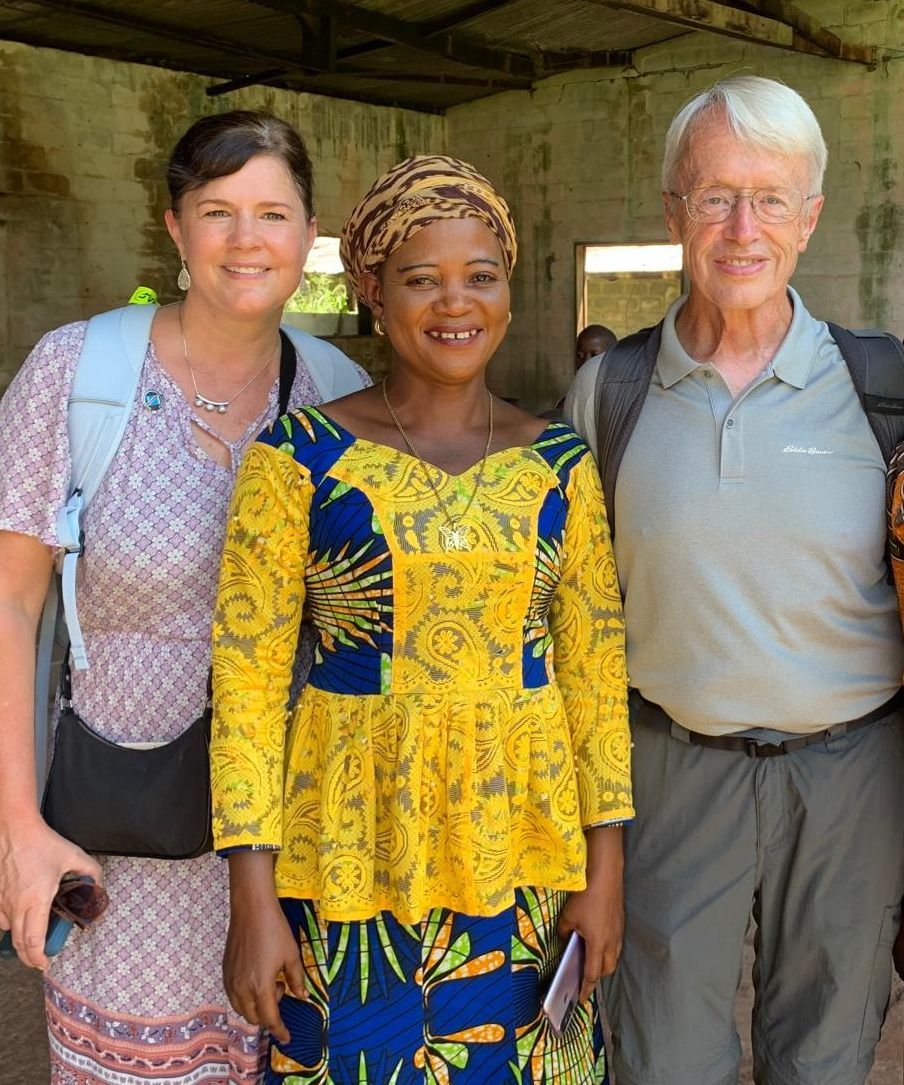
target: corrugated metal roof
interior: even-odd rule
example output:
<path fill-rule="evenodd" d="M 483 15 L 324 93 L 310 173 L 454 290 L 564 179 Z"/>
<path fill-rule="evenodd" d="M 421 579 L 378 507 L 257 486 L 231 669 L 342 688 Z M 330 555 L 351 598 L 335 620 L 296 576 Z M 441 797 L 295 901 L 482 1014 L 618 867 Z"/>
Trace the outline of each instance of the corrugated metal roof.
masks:
<path fill-rule="evenodd" d="M 635 0 L 627 11 L 598 0 L 306 0 L 0 0 L 0 38 L 199 73 L 217 80 L 207 93 L 219 94 L 254 82 L 435 112 L 510 87 L 527 87 L 548 72 L 599 64 L 629 65 L 635 50 L 695 29 L 706 29 L 864 62 L 874 58 L 868 46 L 845 46 L 790 4 L 783 5 L 789 23 L 766 18 L 745 0 L 710 0 L 704 10 L 677 0 Z"/>

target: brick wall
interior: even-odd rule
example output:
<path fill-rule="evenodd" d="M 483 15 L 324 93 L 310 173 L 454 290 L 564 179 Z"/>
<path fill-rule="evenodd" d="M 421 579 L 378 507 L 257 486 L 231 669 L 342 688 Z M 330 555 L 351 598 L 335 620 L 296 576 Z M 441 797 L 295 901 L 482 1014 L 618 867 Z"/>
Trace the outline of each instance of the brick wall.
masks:
<path fill-rule="evenodd" d="M 808 252 L 801 259 L 795 282 L 813 311 L 856 326 L 879 325 L 904 333 L 904 2 L 900 0 L 798 0 L 798 5 L 847 41 L 877 45 L 889 54 L 875 69 L 753 45 L 702 33 L 690 33 L 638 52 L 636 70 L 584 70 L 543 81 L 531 92 L 510 92 L 453 109 L 446 115 L 449 152 L 471 160 L 502 188 L 515 213 L 522 248 L 512 288 L 514 320 L 494 366 L 494 382 L 530 405 L 551 402 L 567 384 L 573 354 L 576 244 L 664 242 L 659 176 L 663 138 L 671 117 L 684 102 L 722 76 L 744 72 L 780 78 L 806 96 L 822 124 L 831 157 L 825 185 L 826 205 Z"/>
<path fill-rule="evenodd" d="M 168 200 L 163 179 L 167 155 L 181 133 L 199 116 L 232 108 L 267 108 L 293 123 L 307 139 L 316 169 L 316 207 L 321 233 L 336 234 L 352 206 L 379 173 L 409 153 L 444 150 L 444 120 L 430 115 L 255 87 L 216 100 L 207 99 L 203 90 L 212 81 L 182 73 L 0 42 L 0 390 L 4 387 L 34 342 L 47 329 L 125 302 L 138 282 L 155 287 L 164 301 L 173 299 L 178 262 L 162 221 Z"/>

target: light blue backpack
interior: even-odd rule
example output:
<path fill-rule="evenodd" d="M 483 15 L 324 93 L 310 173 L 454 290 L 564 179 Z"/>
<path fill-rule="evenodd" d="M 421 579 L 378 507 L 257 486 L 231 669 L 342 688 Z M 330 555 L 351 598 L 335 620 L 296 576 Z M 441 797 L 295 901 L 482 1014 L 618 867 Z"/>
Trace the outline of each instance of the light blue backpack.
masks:
<path fill-rule="evenodd" d="M 46 776 L 50 718 L 54 708 L 57 670 L 68 639 L 72 667 L 84 670 L 89 664 L 78 616 L 75 587 L 77 563 L 83 548 L 82 514 L 94 496 L 119 447 L 132 410 L 148 346 L 151 326 L 157 307 L 150 304 L 132 304 L 97 315 L 90 320 L 68 402 L 68 423 L 71 469 L 67 500 L 57 513 L 56 526 L 60 549 L 39 625 L 35 679 L 35 757 L 38 794 L 42 792 Z M 363 386 L 360 371 L 343 353 L 330 344 L 296 328 L 283 326 L 325 402 L 358 390 Z"/>

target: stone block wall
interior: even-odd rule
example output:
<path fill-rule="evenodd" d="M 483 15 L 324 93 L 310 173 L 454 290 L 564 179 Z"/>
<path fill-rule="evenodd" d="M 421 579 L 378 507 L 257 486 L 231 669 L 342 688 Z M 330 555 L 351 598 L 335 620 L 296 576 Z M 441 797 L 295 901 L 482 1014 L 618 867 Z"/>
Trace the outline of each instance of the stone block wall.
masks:
<path fill-rule="evenodd" d="M 904 1 L 893 0 L 798 0 L 798 5 L 846 41 L 878 45 L 885 57 L 873 71 L 860 65 L 741 43 L 730 38 L 694 32 L 637 52 L 635 69 L 579 71 L 545 80 L 531 92 L 514 91 L 455 108 L 446 115 L 448 152 L 471 160 L 502 188 L 515 214 L 522 249 L 513 283 L 513 322 L 493 369 L 495 383 L 531 406 L 553 401 L 570 379 L 575 317 L 575 245 L 665 242 L 659 176 L 664 135 L 672 116 L 686 101 L 724 75 L 746 73 L 780 78 L 807 97 L 823 127 L 830 157 L 825 186 L 826 205 L 810 247 L 800 261 L 795 283 L 814 312 L 854 326 L 880 326 L 904 333 Z"/>
<path fill-rule="evenodd" d="M 2 391 L 33 344 L 48 329 L 125 302 L 138 283 L 155 287 L 163 301 L 173 299 L 178 262 L 162 220 L 168 201 L 163 177 L 169 152 L 182 132 L 199 116 L 232 108 L 267 108 L 296 125 L 308 142 L 316 170 L 315 208 L 321 233 L 337 234 L 350 209 L 379 173 L 409 153 L 444 150 L 445 130 L 443 117 L 257 87 L 212 100 L 203 93 L 211 79 L 0 41 L 0 387 Z"/>

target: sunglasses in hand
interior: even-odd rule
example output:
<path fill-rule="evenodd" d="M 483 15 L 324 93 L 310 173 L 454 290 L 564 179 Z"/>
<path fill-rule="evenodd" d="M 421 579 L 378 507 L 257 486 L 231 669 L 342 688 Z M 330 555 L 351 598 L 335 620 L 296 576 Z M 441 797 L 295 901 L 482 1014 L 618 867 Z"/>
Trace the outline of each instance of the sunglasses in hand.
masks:
<path fill-rule="evenodd" d="M 62 949 L 73 924 L 84 930 L 103 914 L 109 902 L 105 889 L 88 876 L 68 874 L 62 878 L 51 905 L 44 951 L 47 956 L 53 956 Z M 5 932 L 0 940 L 0 957 L 13 957 L 17 954 L 12 943 L 11 932 Z"/>

